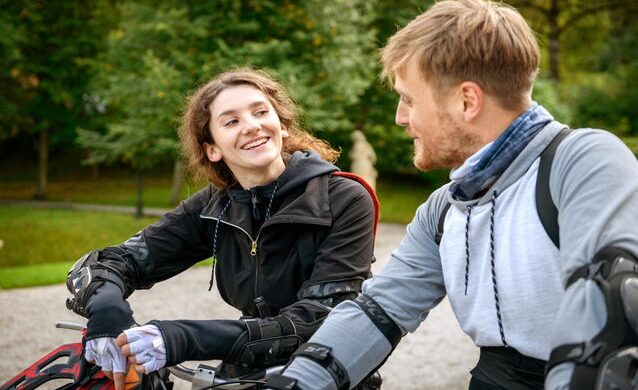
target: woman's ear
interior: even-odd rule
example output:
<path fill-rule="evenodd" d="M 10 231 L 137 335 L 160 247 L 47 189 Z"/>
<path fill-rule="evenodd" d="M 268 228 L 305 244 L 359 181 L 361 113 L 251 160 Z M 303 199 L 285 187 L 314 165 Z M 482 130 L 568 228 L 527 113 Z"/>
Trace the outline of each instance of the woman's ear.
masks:
<path fill-rule="evenodd" d="M 282 138 L 287 138 L 289 135 L 288 131 L 286 126 L 282 123 L 281 126 L 281 130 Z"/>
<path fill-rule="evenodd" d="M 215 144 L 212 144 L 204 143 L 204 147 L 206 155 L 211 162 L 216 162 L 221 161 L 223 157 L 220 150 L 219 149 Z"/>

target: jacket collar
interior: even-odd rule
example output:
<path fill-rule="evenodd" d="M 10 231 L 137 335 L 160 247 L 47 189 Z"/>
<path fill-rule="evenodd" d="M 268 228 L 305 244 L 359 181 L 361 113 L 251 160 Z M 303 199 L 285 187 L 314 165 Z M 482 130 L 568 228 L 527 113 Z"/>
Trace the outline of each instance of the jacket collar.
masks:
<path fill-rule="evenodd" d="M 269 220 L 265 222 L 263 226 L 279 223 L 293 223 L 310 224 L 322 226 L 330 226 L 332 222 L 332 217 L 330 209 L 328 187 L 331 174 L 323 174 L 307 181 L 305 186 L 301 186 L 295 191 L 291 191 L 280 197 L 276 195 L 273 204 L 274 212 Z M 210 201 L 202 211 L 200 217 L 208 219 L 220 219 L 226 223 L 238 226 L 248 232 L 252 231 L 251 208 L 250 204 L 233 200 L 228 191 L 213 188 Z"/>

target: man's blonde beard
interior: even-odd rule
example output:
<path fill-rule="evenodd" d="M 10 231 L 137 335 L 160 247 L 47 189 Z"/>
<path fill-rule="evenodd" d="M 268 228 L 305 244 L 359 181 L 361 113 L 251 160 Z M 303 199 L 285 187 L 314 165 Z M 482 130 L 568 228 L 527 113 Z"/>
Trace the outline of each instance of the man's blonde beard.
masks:
<path fill-rule="evenodd" d="M 425 144 L 421 145 L 422 152 L 419 160 L 416 147 L 414 151 L 413 163 L 418 170 L 425 171 L 447 168 L 456 168 L 460 166 L 474 153 L 481 148 L 481 139 L 479 135 L 472 131 L 466 130 L 456 123 L 449 113 L 441 111 L 437 113 L 440 125 L 445 128 L 448 132 L 439 146 L 430 144 L 426 145 L 428 149 L 424 150 Z"/>

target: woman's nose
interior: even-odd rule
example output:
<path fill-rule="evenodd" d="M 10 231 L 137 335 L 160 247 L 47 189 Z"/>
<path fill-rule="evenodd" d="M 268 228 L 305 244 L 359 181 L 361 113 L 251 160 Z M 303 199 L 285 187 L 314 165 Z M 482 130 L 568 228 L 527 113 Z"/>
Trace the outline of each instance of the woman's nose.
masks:
<path fill-rule="evenodd" d="M 247 132 L 255 131 L 259 130 L 261 126 L 259 121 L 258 118 L 253 117 L 248 115 L 244 122 L 245 126 L 244 127 L 244 131 Z"/>

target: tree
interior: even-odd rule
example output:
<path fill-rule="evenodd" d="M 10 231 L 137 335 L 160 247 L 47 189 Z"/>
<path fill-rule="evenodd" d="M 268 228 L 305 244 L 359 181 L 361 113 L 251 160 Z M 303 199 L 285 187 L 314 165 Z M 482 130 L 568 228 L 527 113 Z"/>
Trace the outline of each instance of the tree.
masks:
<path fill-rule="evenodd" d="M 93 63 L 96 74 L 91 94 L 93 102 L 103 102 L 106 108 L 103 118 L 104 128 L 94 127 L 80 132 L 80 143 L 92 151 L 88 163 L 125 162 L 140 171 L 176 156 L 177 144 L 175 131 L 184 102 L 180 97 L 221 70 L 242 66 L 265 68 L 281 78 L 304 107 L 304 118 L 309 129 L 333 139 L 344 138 L 353 130 L 353 120 L 347 109 L 358 102 L 359 97 L 374 80 L 374 31 L 370 28 L 375 2 L 360 0 L 330 2 L 310 1 L 258 2 L 250 1 L 223 0 L 185 4 L 170 1 L 158 2 L 131 1 L 122 3 L 117 7 L 118 23 L 109 33 L 107 49 Z"/>
<path fill-rule="evenodd" d="M 96 32 L 91 23 L 96 2 L 76 1 L 0 1 L 0 7 L 4 10 L 0 20 L 0 52 L 2 53 L 0 79 L 4 87 L 0 93 L 0 101 L 3 107 L 0 119 L 0 137 L 12 137 L 22 133 L 37 138 L 36 147 L 38 154 L 38 173 L 36 198 L 45 198 L 48 173 L 48 165 L 50 144 L 62 143 L 71 138 L 76 124 L 84 119 L 83 97 L 90 75 L 84 60 L 95 54 L 97 42 Z"/>
<path fill-rule="evenodd" d="M 561 81 L 560 57 L 561 53 L 561 41 L 566 32 L 571 29 L 579 22 L 586 18 L 598 15 L 604 12 L 619 10 L 626 12 L 635 12 L 638 8 L 638 3 L 634 0 L 509 0 L 508 3 L 515 7 L 520 8 L 522 12 L 531 11 L 541 18 L 541 22 L 537 24 L 548 40 L 549 68 L 549 77 L 556 81 Z M 533 22 L 535 19 L 530 17 Z"/>
<path fill-rule="evenodd" d="M 191 23 L 184 8 L 167 6 L 153 7 L 149 5 L 129 2 L 121 5 L 117 10 L 120 22 L 109 34 L 107 48 L 93 63 L 97 75 L 93 83 L 93 102 L 104 102 L 105 132 L 98 128 L 79 129 L 79 144 L 91 151 L 86 163 L 92 164 L 122 162 L 134 168 L 137 173 L 137 189 L 136 216 L 141 217 L 143 205 L 143 173 L 154 166 L 169 159 L 176 159 L 178 148 L 176 133 L 178 113 L 183 101 L 182 96 L 192 83 L 192 72 L 195 67 L 193 56 L 188 54 L 192 43 L 204 37 L 205 30 L 199 23 Z"/>

